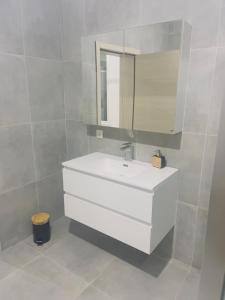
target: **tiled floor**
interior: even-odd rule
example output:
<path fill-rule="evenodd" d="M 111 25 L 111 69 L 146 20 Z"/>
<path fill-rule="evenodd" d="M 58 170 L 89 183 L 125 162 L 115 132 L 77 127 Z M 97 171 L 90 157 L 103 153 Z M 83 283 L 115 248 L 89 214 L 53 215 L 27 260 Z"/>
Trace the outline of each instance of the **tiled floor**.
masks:
<path fill-rule="evenodd" d="M 38 247 L 33 244 L 31 237 L 24 241 L 14 246 L 3 251 L 0 256 L 0 299 L 9 300 L 34 300 L 38 299 L 59 300 L 114 300 L 118 299 L 131 300 L 197 300 L 197 291 L 199 279 L 199 272 L 173 260 L 168 263 L 155 255 L 150 256 L 147 263 L 147 267 L 141 262 L 135 266 L 123 260 L 68 232 L 69 222 L 63 218 L 56 222 L 53 227 L 53 232 L 51 242 L 42 247 Z"/>

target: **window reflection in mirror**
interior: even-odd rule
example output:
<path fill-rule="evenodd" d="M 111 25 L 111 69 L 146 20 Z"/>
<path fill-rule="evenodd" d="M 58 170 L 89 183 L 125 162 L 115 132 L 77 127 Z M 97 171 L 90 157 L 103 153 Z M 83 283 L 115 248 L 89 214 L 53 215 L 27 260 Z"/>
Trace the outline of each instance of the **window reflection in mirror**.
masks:
<path fill-rule="evenodd" d="M 98 92 L 97 99 L 98 97 L 98 124 L 103 126 L 132 129 L 133 111 L 134 80 L 134 55 L 122 53 L 122 48 L 120 52 L 113 51 L 113 47 L 111 44 L 111 49 L 109 50 L 99 48 L 99 55 L 97 72 Z M 106 48 L 106 44 L 102 47 Z"/>

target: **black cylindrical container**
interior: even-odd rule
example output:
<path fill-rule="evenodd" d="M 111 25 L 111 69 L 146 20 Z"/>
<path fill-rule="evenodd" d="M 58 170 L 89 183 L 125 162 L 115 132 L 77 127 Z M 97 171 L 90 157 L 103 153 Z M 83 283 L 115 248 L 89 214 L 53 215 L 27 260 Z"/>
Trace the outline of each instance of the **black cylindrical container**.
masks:
<path fill-rule="evenodd" d="M 37 214 L 32 217 L 33 235 L 33 240 L 38 246 L 42 245 L 50 240 L 50 237 L 51 233 L 50 228 L 49 215 L 44 213 L 40 213 L 42 214 Z"/>

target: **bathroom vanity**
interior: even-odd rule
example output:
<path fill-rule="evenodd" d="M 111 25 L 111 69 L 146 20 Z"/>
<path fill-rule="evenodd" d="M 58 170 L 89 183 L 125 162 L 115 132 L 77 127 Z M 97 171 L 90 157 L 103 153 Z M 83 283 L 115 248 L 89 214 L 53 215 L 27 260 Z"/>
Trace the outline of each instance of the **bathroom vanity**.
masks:
<path fill-rule="evenodd" d="M 96 230 L 123 242 L 145 253 L 150 254 L 173 227 L 175 223 L 176 204 L 178 196 L 177 187 L 177 169 L 166 167 L 162 169 L 156 169 L 150 164 L 134 160 L 128 162 L 119 157 L 97 152 L 74 159 L 63 163 L 63 171 L 65 215 Z"/>

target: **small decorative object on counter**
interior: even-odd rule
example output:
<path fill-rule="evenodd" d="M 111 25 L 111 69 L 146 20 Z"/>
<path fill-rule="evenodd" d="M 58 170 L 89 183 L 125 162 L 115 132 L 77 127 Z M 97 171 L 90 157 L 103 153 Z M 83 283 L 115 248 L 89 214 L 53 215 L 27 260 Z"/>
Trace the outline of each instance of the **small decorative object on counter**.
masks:
<path fill-rule="evenodd" d="M 50 216 L 48 213 L 42 212 L 40 213 L 34 214 L 32 217 L 33 234 L 33 238 L 34 242 L 35 243 L 39 246 L 43 245 L 43 244 L 48 242 L 50 239 L 50 224 L 49 219 L 50 221 Z"/>
<path fill-rule="evenodd" d="M 166 165 L 166 161 L 165 157 L 161 154 L 160 150 L 158 150 L 157 149 L 156 154 L 155 153 L 152 157 L 152 163 L 153 167 L 160 168 L 164 168 Z"/>

